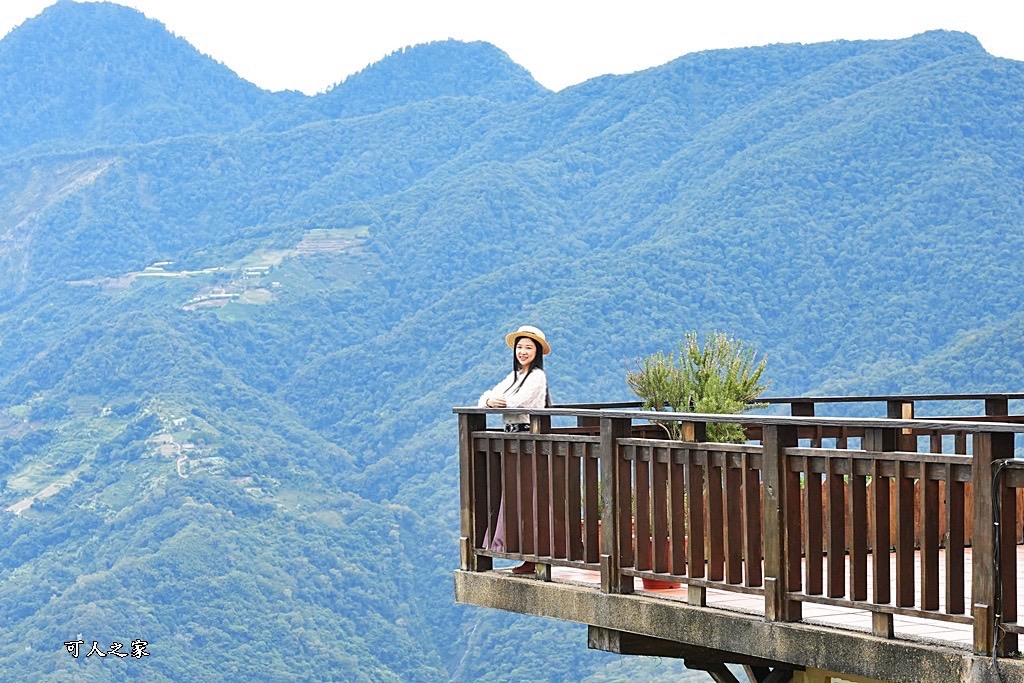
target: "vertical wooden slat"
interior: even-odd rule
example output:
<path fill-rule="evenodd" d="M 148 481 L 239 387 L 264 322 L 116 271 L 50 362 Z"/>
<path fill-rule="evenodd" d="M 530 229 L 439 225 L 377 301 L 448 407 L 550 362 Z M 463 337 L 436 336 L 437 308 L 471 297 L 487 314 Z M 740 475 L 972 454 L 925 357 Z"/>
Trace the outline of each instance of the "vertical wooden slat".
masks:
<path fill-rule="evenodd" d="M 803 502 L 804 514 L 803 537 L 803 549 L 805 557 L 805 590 L 808 594 L 819 595 L 823 593 L 823 529 L 822 525 L 823 509 L 821 473 L 811 472 L 811 458 L 803 457 Z"/>
<path fill-rule="evenodd" d="M 569 445 L 564 443 L 548 442 L 551 450 L 549 458 L 551 505 L 551 556 L 557 558 L 568 558 L 568 552 L 566 511 L 568 499 L 568 493 L 566 475 L 566 466 L 567 456 L 562 449 Z M 559 450 L 556 454 L 556 445 Z"/>
<path fill-rule="evenodd" d="M 474 547 L 481 548 L 488 526 L 488 480 L 487 469 L 488 453 L 490 449 L 489 440 L 483 439 L 484 446 L 483 450 L 478 450 L 474 440 L 473 466 L 474 538 Z"/>
<path fill-rule="evenodd" d="M 492 568 L 491 558 L 476 555 L 476 549 L 481 545 L 485 531 L 481 526 L 486 526 L 485 513 L 479 509 L 479 489 L 476 484 L 480 478 L 475 468 L 478 463 L 473 432 L 486 429 L 486 415 L 460 414 L 458 418 L 459 433 L 460 501 L 460 568 L 464 571 L 484 571 Z"/>
<path fill-rule="evenodd" d="M 626 567 L 635 566 L 635 555 L 634 551 L 635 521 L 633 517 L 633 464 L 623 458 L 620 448 L 617 448 L 614 466 L 616 470 L 615 475 L 616 480 L 615 503 L 617 510 L 615 534 L 620 556 L 620 567 Z M 632 578 L 627 580 L 632 583 Z"/>
<path fill-rule="evenodd" d="M 872 541 L 872 581 L 874 602 L 880 604 L 890 603 L 891 597 L 891 574 L 890 563 L 891 551 L 890 528 L 890 480 L 881 475 L 881 462 L 876 459 L 873 463 L 874 471 L 872 477 L 872 510 L 871 519 Z"/>
<path fill-rule="evenodd" d="M 897 475 L 895 484 L 896 500 L 896 535 L 895 540 L 896 550 L 895 605 L 900 606 L 913 606 L 915 601 L 915 577 L 914 572 L 915 556 L 914 513 L 914 481 L 908 473 L 908 464 L 904 461 L 897 461 L 896 466 Z"/>
<path fill-rule="evenodd" d="M 500 449 L 501 443 L 487 438 L 486 443 L 485 459 L 487 470 L 487 495 L 486 499 L 487 509 L 487 530 L 493 539 L 499 520 L 499 514 L 503 514 L 502 505 L 502 453 Z"/>
<path fill-rule="evenodd" d="M 588 563 L 596 563 L 600 561 L 601 539 L 601 531 L 599 527 L 601 520 L 600 512 L 601 502 L 600 498 L 601 494 L 599 484 L 601 474 L 598 459 L 594 455 L 591 444 L 586 444 L 582 458 L 584 485 L 584 527 L 585 531 L 584 546 L 584 561 Z"/>
<path fill-rule="evenodd" d="M 681 424 L 684 440 L 695 442 L 706 442 L 707 422 L 685 422 Z M 701 549 L 700 554 L 703 559 L 707 557 L 707 551 L 705 547 L 708 538 L 709 530 L 706 526 L 706 513 L 708 502 L 702 494 L 698 499 L 690 498 L 691 502 L 698 502 L 701 517 L 700 536 Z M 687 600 L 688 604 L 699 606 L 707 606 L 707 592 L 705 587 L 690 584 L 687 591 Z M 703 565 L 702 559 L 701 575 L 710 574 Z M 691 452 L 691 457 L 700 458 L 701 452 Z M 704 467 L 704 481 L 706 486 L 708 468 Z M 697 543 L 697 537 L 690 538 L 691 547 Z M 691 560 L 690 567 L 692 572 L 696 567 Z M 688 493 L 692 493 L 693 489 L 688 484 L 687 489 Z M 707 459 L 707 453 L 703 452 L 705 463 Z"/>
<path fill-rule="evenodd" d="M 535 487 L 535 505 L 534 509 L 535 529 L 535 541 L 536 555 L 546 557 L 551 555 L 551 492 L 549 476 L 549 459 L 550 452 L 547 448 L 551 443 L 535 440 L 526 441 L 531 447 L 534 459 Z"/>
<path fill-rule="evenodd" d="M 891 599 L 891 563 L 892 545 L 890 529 L 891 511 L 891 480 L 882 474 L 882 462 L 874 459 L 871 489 L 872 503 L 871 507 L 872 565 L 872 580 L 874 601 L 881 604 L 888 603 Z"/>
<path fill-rule="evenodd" d="M 873 602 L 880 604 L 889 603 L 891 599 L 890 546 L 890 487 L 888 478 L 882 476 L 881 462 L 877 457 L 872 460 L 871 485 L 870 523 L 871 529 Z M 879 452 L 884 447 L 882 430 L 876 429 L 865 430 L 864 449 L 871 452 Z"/>
<path fill-rule="evenodd" d="M 949 474 L 951 469 L 947 466 L 943 468 L 943 475 L 941 479 L 936 481 L 938 506 L 936 517 L 937 551 L 942 547 L 943 540 L 949 537 L 948 493 L 950 483 Z M 930 434 L 930 453 L 941 454 L 943 450 L 943 434 L 937 430 Z M 951 577 L 946 571 L 945 579 L 946 613 L 951 613 L 948 602 L 951 592 L 949 587 L 952 582 L 963 582 L 959 577 Z M 937 561 L 935 572 L 941 573 Z M 936 591 L 936 595 L 944 588 L 940 585 Z M 924 555 L 924 549 L 922 545 L 922 560 Z M 947 558 L 946 567 L 950 564 Z"/>
<path fill-rule="evenodd" d="M 786 590 L 792 592 L 802 591 L 801 574 L 802 564 L 800 554 L 800 543 L 802 523 L 800 512 L 800 473 L 789 466 L 789 458 L 782 449 L 781 454 L 782 470 L 784 475 L 785 539 L 784 543 L 785 555 L 784 559 L 786 575 Z M 792 613 L 794 607 L 799 619 L 802 607 L 798 601 L 790 601 L 790 609 Z M 796 434 L 795 429 L 793 433 L 794 445 Z M 780 429 L 780 438 L 785 433 Z"/>
<path fill-rule="evenodd" d="M 582 476 L 583 468 L 582 461 L 584 457 L 586 443 L 567 443 L 565 460 L 567 493 L 566 507 L 567 525 L 567 557 L 571 560 L 585 560 L 583 550 L 584 546 L 585 528 L 584 497 L 585 483 Z"/>
<path fill-rule="evenodd" d="M 723 453 L 723 467 L 725 471 L 725 486 L 724 505 L 725 527 L 724 533 L 726 570 L 725 579 L 728 584 L 740 584 L 743 579 L 743 549 L 744 545 L 743 504 L 743 498 L 741 482 L 741 470 L 737 467 L 730 466 L 729 453 Z"/>
<path fill-rule="evenodd" d="M 1000 589 L 1000 622 L 1011 623 L 1017 622 L 1017 583 L 1016 538 L 1017 498 L 1015 489 L 1002 485 L 999 487 L 1000 499 L 995 503 L 1000 505 L 1000 531 L 996 541 L 999 545 L 1000 561 L 999 567 Z M 1018 633 L 1006 632 L 1001 635 L 1000 645 L 1004 652 L 1017 652 Z M 1013 451 L 1012 434 L 1001 434 L 1005 441 L 1010 441 L 1003 454 L 1009 453 L 1011 458 Z"/>
<path fill-rule="evenodd" d="M 946 612 L 952 614 L 963 614 L 965 610 L 965 533 L 965 486 L 963 482 L 954 481 L 952 465 L 946 465 L 946 519 L 947 537 L 945 550 L 946 604 Z"/>
<path fill-rule="evenodd" d="M 668 476 L 667 449 L 652 449 L 651 475 L 652 479 L 651 505 L 652 513 L 652 527 L 651 531 L 653 564 L 654 571 L 664 573 L 669 570 L 668 549 L 668 533 L 667 482 Z"/>
<path fill-rule="evenodd" d="M 854 473 L 855 461 L 852 457 L 848 460 L 849 478 L 849 493 L 848 500 L 850 524 L 850 567 L 849 588 L 851 600 L 862 601 L 867 600 L 867 568 L 868 532 L 869 524 L 867 508 L 867 477 Z"/>
<path fill-rule="evenodd" d="M 939 547 L 941 552 L 944 543 L 947 531 L 946 526 L 947 519 L 945 507 L 946 507 L 946 493 L 945 470 L 944 466 L 938 465 L 934 466 L 928 465 L 929 471 L 932 472 L 932 476 L 936 476 L 939 506 L 937 523 L 938 527 Z"/>
<path fill-rule="evenodd" d="M 519 502 L 519 515 L 518 526 L 521 554 L 536 555 L 536 546 L 535 539 L 536 525 L 534 516 L 535 496 L 534 459 L 531 452 L 526 451 L 526 444 L 530 443 L 517 438 L 513 441 L 519 465 L 519 475 L 517 483 Z"/>
<path fill-rule="evenodd" d="M 651 553 L 651 532 L 650 457 L 651 451 L 650 447 L 640 448 L 631 445 L 628 450 L 634 455 L 633 462 L 634 468 L 635 534 L 636 552 L 635 567 L 640 570 L 650 570 L 652 566 Z"/>
<path fill-rule="evenodd" d="M 475 438 L 472 442 L 474 450 L 472 454 L 473 466 L 472 496 L 474 507 L 473 511 L 474 547 L 481 548 L 486 534 L 488 522 L 488 481 L 487 468 L 488 452 L 490 448 L 490 441 L 486 439 L 477 440 Z"/>
<path fill-rule="evenodd" d="M 828 500 L 827 563 L 828 571 L 828 597 L 841 597 L 845 595 L 846 572 L 845 491 L 844 476 L 835 470 L 835 465 L 840 461 L 826 458 L 826 469 Z"/>
<path fill-rule="evenodd" d="M 512 553 L 522 552 L 520 531 L 521 525 L 519 483 L 521 476 L 520 458 L 518 452 L 514 450 L 512 438 L 506 438 L 499 441 L 503 454 L 503 467 L 502 472 L 505 520 L 506 543 L 506 551 Z"/>
<path fill-rule="evenodd" d="M 1024 488 L 1016 488 L 1017 506 L 1017 517 L 1015 526 L 1016 530 L 1016 539 L 1019 544 L 1024 544 Z"/>
<path fill-rule="evenodd" d="M 697 460 L 695 451 L 686 448 L 684 452 L 684 472 L 688 503 L 688 522 L 689 534 L 687 547 L 688 553 L 687 559 L 690 577 L 701 578 L 705 577 L 706 572 L 704 507 L 705 508 L 703 469 Z"/>
<path fill-rule="evenodd" d="M 743 512 L 744 518 L 743 548 L 745 585 L 753 587 L 763 585 L 761 523 L 763 515 L 761 507 L 761 497 L 762 483 L 759 471 L 752 466 L 750 453 L 742 453 Z"/>
<path fill-rule="evenodd" d="M 921 594 L 921 609 L 939 610 L 939 522 L 940 518 L 939 501 L 939 482 L 927 475 L 926 465 L 922 462 L 920 479 L 921 493 L 921 574 L 920 578 Z"/>
<path fill-rule="evenodd" d="M 684 576 L 687 570 L 686 563 L 686 509 L 685 478 L 684 471 L 686 462 L 679 460 L 679 452 L 676 448 L 670 451 L 669 478 L 668 482 L 670 517 L 669 526 L 670 548 L 670 573 Z"/>
<path fill-rule="evenodd" d="M 723 515 L 723 492 L 722 469 L 714 464 L 711 451 L 704 451 L 704 456 L 706 464 L 705 468 L 707 484 L 707 493 L 706 516 L 708 544 L 708 579 L 715 581 L 721 581 L 724 577 L 724 548 L 723 539 L 725 531 L 725 525 Z"/>

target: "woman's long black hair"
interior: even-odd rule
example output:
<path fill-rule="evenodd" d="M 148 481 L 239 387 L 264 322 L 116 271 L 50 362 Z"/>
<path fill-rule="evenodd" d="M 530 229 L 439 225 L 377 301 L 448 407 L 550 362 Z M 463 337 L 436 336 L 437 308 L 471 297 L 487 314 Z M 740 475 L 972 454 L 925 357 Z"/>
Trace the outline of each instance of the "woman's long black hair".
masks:
<path fill-rule="evenodd" d="M 543 369 L 543 349 L 541 343 L 532 337 L 522 335 L 516 337 L 513 346 L 513 380 L 509 387 L 510 388 L 516 383 L 515 374 L 521 370 L 521 365 L 516 356 L 515 348 L 522 339 L 529 339 L 534 343 L 536 350 L 536 355 L 526 374 L 512 393 L 517 393 L 534 369 Z M 545 407 L 551 407 L 550 391 L 548 390 L 545 397 Z"/>

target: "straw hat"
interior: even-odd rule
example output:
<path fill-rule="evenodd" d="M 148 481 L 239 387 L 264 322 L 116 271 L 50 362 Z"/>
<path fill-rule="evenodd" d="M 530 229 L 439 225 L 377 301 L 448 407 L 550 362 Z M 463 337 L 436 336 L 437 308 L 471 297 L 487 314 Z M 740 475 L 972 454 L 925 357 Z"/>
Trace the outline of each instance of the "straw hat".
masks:
<path fill-rule="evenodd" d="M 539 328 L 527 325 L 519 327 L 516 331 L 506 335 L 506 343 L 510 348 L 514 348 L 516 339 L 520 337 L 527 337 L 537 342 L 540 346 L 544 355 L 550 354 L 551 348 L 547 341 L 543 332 Z"/>

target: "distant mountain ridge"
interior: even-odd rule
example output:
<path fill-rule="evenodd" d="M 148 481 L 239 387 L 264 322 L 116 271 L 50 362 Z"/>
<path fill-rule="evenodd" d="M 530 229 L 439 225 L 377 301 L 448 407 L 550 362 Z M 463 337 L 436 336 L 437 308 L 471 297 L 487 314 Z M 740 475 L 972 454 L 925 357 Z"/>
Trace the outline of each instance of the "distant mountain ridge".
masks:
<path fill-rule="evenodd" d="M 507 105 L 523 102 L 548 91 L 537 83 L 524 68 L 511 61 L 507 54 L 489 43 L 448 40 L 419 45 L 398 51 L 354 74 L 316 99 L 325 117 L 337 118 L 371 114 L 396 106 L 443 97 L 476 97 Z"/>
<path fill-rule="evenodd" d="M 510 369 L 503 334 L 524 322 L 544 328 L 554 348 L 546 363 L 556 403 L 629 399 L 623 374 L 632 358 L 673 347 L 686 331 L 726 330 L 767 352 L 774 393 L 1019 391 L 1024 261 L 1024 64 L 990 57 L 969 34 L 935 31 L 902 40 L 789 45 L 696 53 L 635 74 L 600 77 L 557 93 L 545 90 L 494 45 L 442 41 L 399 51 L 316 97 L 260 91 L 131 9 L 64 1 L 0 40 L 0 667 L 31 683 L 123 680 L 120 667 L 81 665 L 60 646 L 64 640 L 149 640 L 152 657 L 131 667 L 145 681 L 520 681 L 540 672 L 555 681 L 685 680 L 682 665 L 587 652 L 586 635 L 573 627 L 454 607 L 450 571 L 458 561 L 457 429 L 449 407 L 469 403 Z"/>
<path fill-rule="evenodd" d="M 52 139 L 76 145 L 145 142 L 188 134 L 236 131 L 299 98 L 298 93 L 272 95 L 239 78 L 230 69 L 199 53 L 183 39 L 172 36 L 159 22 L 145 18 L 140 12 L 111 3 L 80 3 L 62 0 L 11 32 L 0 44 L 0 120 L 8 122 L 0 134 L 0 154 Z"/>
<path fill-rule="evenodd" d="M 485 43 L 463 43 L 451 40 L 410 47 L 373 64 L 321 95 L 311 98 L 294 91 L 270 93 L 244 80 L 140 12 L 110 2 L 84 3 L 62 0 L 13 31 L 0 45 L 0 120 L 7 122 L 0 130 L 0 155 L 51 140 L 74 146 L 142 143 L 184 135 L 233 133 L 259 122 L 287 121 L 292 126 L 327 118 L 333 119 L 377 113 L 390 108 L 442 97 L 477 97 L 505 105 L 523 101 L 547 91 L 496 47 Z"/>

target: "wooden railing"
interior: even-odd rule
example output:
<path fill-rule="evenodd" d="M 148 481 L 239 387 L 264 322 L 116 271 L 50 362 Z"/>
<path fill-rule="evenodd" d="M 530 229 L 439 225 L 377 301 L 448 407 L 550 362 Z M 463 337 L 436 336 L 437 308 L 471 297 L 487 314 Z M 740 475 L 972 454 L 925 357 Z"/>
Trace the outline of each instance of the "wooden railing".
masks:
<path fill-rule="evenodd" d="M 871 612 L 873 634 L 892 639 L 894 614 L 972 624 L 976 653 L 1006 655 L 1018 649 L 1016 558 L 1024 480 L 1024 462 L 1013 461 L 1015 434 L 1024 433 L 1020 418 L 1008 415 L 1008 395 L 956 396 L 954 400 L 983 399 L 987 416 L 905 419 L 907 405 L 923 397 L 865 397 L 886 402 L 889 416 L 899 410 L 899 418 L 842 418 L 802 416 L 729 416 L 643 412 L 623 404 L 535 410 L 530 434 L 487 430 L 485 414 L 503 411 L 459 407 L 462 527 L 461 567 L 466 571 L 489 571 L 495 557 L 538 562 L 540 577 L 549 579 L 552 565 L 600 571 L 603 592 L 632 593 L 634 577 L 685 583 L 688 603 L 705 606 L 709 588 L 763 596 L 765 620 L 800 621 L 804 602 L 843 606 Z M 743 423 L 749 441 L 743 444 L 718 444 L 705 441 L 707 422 Z M 504 549 L 485 549 L 502 510 L 506 531 Z M 682 423 L 684 439 L 670 441 L 656 421 Z M 575 418 L 576 427 L 550 428 L 552 418 Z M 966 548 L 971 547 L 971 584 L 965 583 Z M 795 406 L 826 401 L 785 399 Z"/>

